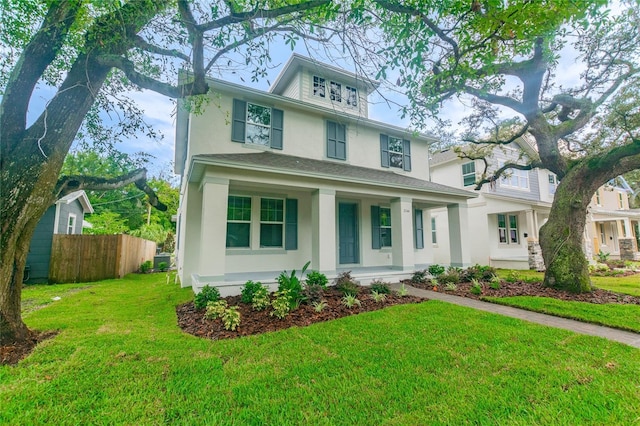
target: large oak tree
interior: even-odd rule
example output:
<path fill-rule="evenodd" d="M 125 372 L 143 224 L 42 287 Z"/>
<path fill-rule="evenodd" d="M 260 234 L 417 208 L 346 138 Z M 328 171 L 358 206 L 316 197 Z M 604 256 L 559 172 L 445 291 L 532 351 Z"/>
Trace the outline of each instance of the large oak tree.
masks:
<path fill-rule="evenodd" d="M 3 93 L 0 108 L 0 188 L 2 192 L 0 214 L 0 345 L 27 339 L 31 333 L 22 320 L 20 310 L 23 273 L 30 240 L 36 225 L 47 208 L 59 197 L 71 191 L 82 189 L 109 189 L 133 183 L 149 194 L 151 205 L 162 206 L 146 183 L 146 173 L 143 168 L 120 177 L 108 179 L 88 176 L 59 176 L 64 159 L 83 123 L 90 128 L 100 115 L 95 106 L 106 107 L 112 101 L 130 112 L 133 107 L 122 100 L 119 90 L 132 86 L 152 90 L 172 98 L 198 97 L 209 92 L 206 76 L 234 66 L 238 56 L 231 57 L 227 55 L 242 50 L 248 55 L 241 65 L 247 67 L 254 65 L 254 77 L 260 77 L 269 58 L 268 47 L 274 33 L 286 34 L 290 42 L 299 36 L 309 35 L 313 28 L 306 25 L 328 18 L 336 9 L 328 0 L 216 0 L 209 1 L 165 0 L 105 1 L 73 0 L 1 0 L 3 18 L 0 33 L 0 87 Z M 33 122 L 28 121 L 28 110 L 34 107 L 34 94 L 38 85 L 47 87 L 53 94 L 40 115 Z M 176 70 L 186 70 L 189 77 L 181 79 L 177 86 Z"/>
<path fill-rule="evenodd" d="M 374 0 L 373 17 L 384 29 L 386 67 L 396 68 L 400 75 L 399 82 L 405 88 L 412 105 L 406 111 L 419 127 L 427 117 L 437 117 L 443 104 L 456 96 L 475 110 L 465 121 L 473 127 L 464 139 L 474 145 L 507 145 L 519 138 L 527 138 L 535 144 L 538 153 L 523 164 L 488 165 L 478 183 L 478 188 L 513 169 L 545 168 L 556 174 L 560 180 L 547 223 L 540 229 L 540 243 L 546 268 L 544 283 L 548 286 L 582 292 L 591 290 L 587 261 L 582 250 L 587 207 L 596 189 L 618 175 L 640 167 L 640 142 L 637 135 L 637 102 L 640 49 L 639 8 L 636 0 L 625 3 L 620 11 L 607 11 L 605 2 L 584 2 L 569 0 L 478 0 L 416 1 Z M 575 64 L 561 63 L 562 56 L 572 52 L 578 57 Z M 574 79 L 566 79 L 568 73 L 574 75 Z"/>

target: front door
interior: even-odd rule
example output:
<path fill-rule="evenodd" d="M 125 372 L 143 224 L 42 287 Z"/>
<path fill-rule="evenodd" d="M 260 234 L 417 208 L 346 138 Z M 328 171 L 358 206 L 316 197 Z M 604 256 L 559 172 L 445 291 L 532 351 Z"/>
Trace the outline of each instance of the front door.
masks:
<path fill-rule="evenodd" d="M 357 211 L 357 203 L 339 203 L 338 207 L 339 249 L 339 264 L 354 264 L 359 263 L 358 228 Z"/>

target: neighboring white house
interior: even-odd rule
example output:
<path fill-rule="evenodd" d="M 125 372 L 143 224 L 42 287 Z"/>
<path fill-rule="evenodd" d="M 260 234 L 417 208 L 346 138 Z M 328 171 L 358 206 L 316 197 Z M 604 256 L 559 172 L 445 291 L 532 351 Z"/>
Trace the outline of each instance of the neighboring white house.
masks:
<path fill-rule="evenodd" d="M 401 278 L 435 261 L 430 238 L 430 209 L 440 209 L 448 219 L 448 258 L 453 265 L 467 266 L 470 261 L 466 208 L 467 200 L 477 197 L 474 193 L 429 181 L 428 145 L 435 139 L 427 135 L 418 135 L 402 128 L 369 119 L 367 98 L 379 83 L 365 80 L 347 71 L 293 54 L 269 91 L 265 92 L 218 80 L 210 80 L 212 91 L 209 103 L 201 114 L 188 113 L 183 107 L 178 109 L 176 136 L 176 171 L 182 178 L 178 223 L 177 266 L 182 285 L 197 289 L 206 284 L 218 285 L 224 294 L 237 293 L 247 279 L 273 280 L 282 270 L 300 269 L 308 260 L 311 268 L 332 276 L 349 269 L 362 281 L 378 278 Z"/>
<path fill-rule="evenodd" d="M 554 173 L 544 169 L 537 169 L 526 171 L 511 169 L 507 175 L 489 184 L 485 184 L 480 191 L 475 191 L 475 183 L 484 169 L 484 161 L 461 159 L 452 149 L 432 154 L 431 165 L 431 177 L 434 182 L 439 182 L 478 193 L 479 197 L 468 202 L 471 257 L 472 263 L 517 269 L 544 269 L 539 243 L 539 229 L 548 219 L 558 181 Z M 585 235 L 585 254 L 591 261 L 600 249 L 611 254 L 613 258 L 621 257 L 620 246 L 629 253 L 622 256 L 628 259 L 639 256 L 637 246 L 639 211 L 629 209 L 627 191 L 611 183 L 599 189 L 589 207 Z M 515 162 L 526 164 L 528 155 L 536 155 L 533 146 L 521 139 L 510 145 L 493 148 L 489 161 L 494 170 L 506 163 Z M 449 264 L 448 245 L 448 224 L 446 212 L 437 209 L 432 211 L 432 242 L 434 249 L 434 262 L 442 264 Z"/>

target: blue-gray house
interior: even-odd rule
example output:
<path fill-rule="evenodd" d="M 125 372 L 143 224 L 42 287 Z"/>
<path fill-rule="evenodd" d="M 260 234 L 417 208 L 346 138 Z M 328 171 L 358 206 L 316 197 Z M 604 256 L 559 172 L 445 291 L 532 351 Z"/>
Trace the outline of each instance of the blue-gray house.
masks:
<path fill-rule="evenodd" d="M 84 218 L 84 213 L 93 213 L 93 209 L 85 192 L 81 191 L 75 191 L 61 198 L 47 210 L 36 227 L 35 231 L 31 240 L 29 251 L 27 258 L 24 280 L 27 283 L 39 283 L 48 281 L 50 260 L 52 247 L 53 234 L 82 234 Z"/>

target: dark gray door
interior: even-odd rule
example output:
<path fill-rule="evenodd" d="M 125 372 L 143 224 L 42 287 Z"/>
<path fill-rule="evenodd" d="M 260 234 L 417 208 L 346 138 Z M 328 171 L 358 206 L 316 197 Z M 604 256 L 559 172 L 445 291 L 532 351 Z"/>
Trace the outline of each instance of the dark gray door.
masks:
<path fill-rule="evenodd" d="M 339 243 L 339 264 L 352 264 L 359 263 L 358 230 L 357 211 L 358 213 L 357 204 L 353 203 L 339 203 L 338 211 Z"/>

